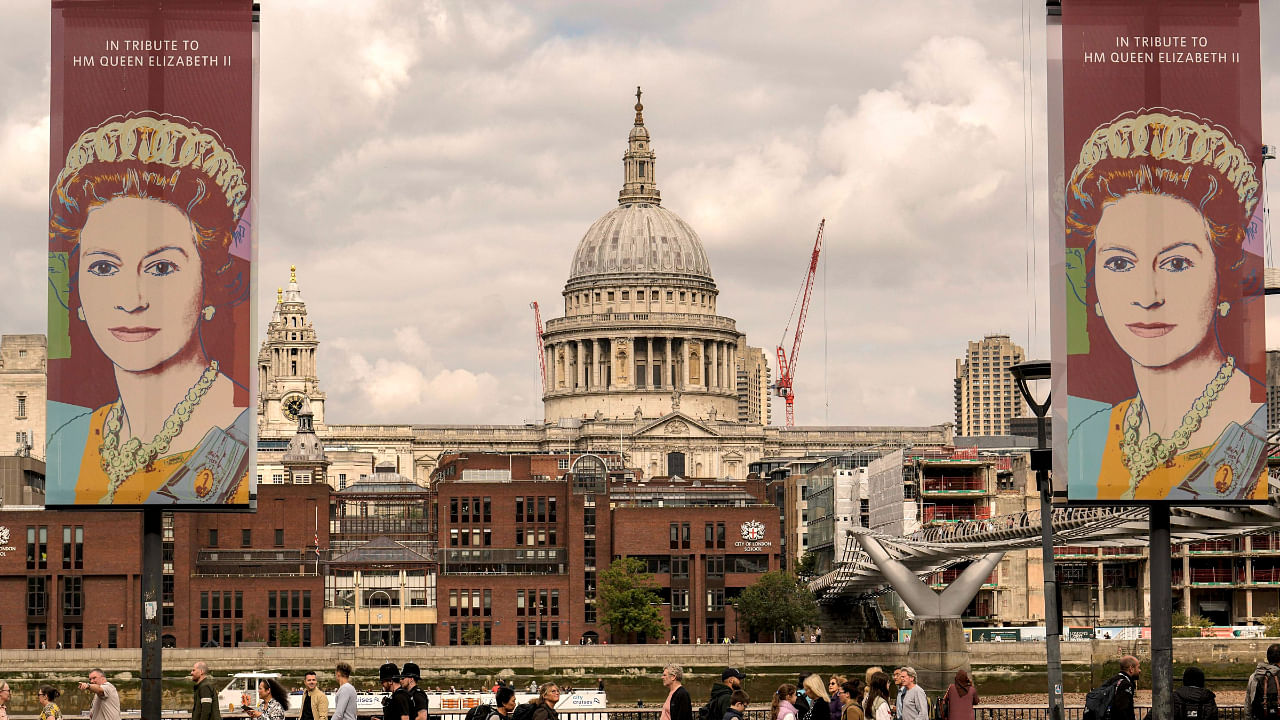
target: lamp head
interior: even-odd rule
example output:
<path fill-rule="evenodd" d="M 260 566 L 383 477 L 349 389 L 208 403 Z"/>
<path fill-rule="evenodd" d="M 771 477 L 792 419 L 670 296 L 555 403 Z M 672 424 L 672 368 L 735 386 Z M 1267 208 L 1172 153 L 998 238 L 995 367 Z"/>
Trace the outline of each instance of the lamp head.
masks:
<path fill-rule="evenodd" d="M 1039 401 L 1033 396 L 1031 383 L 1036 383 L 1040 381 L 1047 381 L 1051 379 L 1051 362 L 1043 360 L 1032 360 L 1015 364 L 1009 367 L 1009 371 L 1015 378 L 1018 388 L 1027 404 L 1038 418 L 1043 418 L 1048 413 L 1051 393 L 1045 393 L 1044 401 Z"/>

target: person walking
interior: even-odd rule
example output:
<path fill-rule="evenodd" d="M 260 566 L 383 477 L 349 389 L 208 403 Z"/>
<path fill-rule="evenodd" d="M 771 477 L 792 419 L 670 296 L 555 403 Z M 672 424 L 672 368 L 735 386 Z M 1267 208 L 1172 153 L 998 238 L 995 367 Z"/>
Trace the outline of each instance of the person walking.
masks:
<path fill-rule="evenodd" d="M 1203 670 L 1193 665 L 1184 669 L 1183 686 L 1173 693 L 1173 720 L 1217 720 L 1218 712 L 1215 693 L 1204 687 L 1205 678 Z"/>
<path fill-rule="evenodd" d="M 975 716 L 974 706 L 979 704 L 979 697 L 976 688 L 968 674 L 963 670 L 957 670 L 953 683 L 948 688 L 942 699 L 942 712 L 939 720 L 974 720 Z"/>
<path fill-rule="evenodd" d="M 405 704 L 410 720 L 427 720 L 429 707 L 428 699 L 424 690 L 417 685 L 420 675 L 420 668 L 416 663 L 405 662 L 400 672 L 402 689 L 407 693 Z"/>
<path fill-rule="evenodd" d="M 911 666 L 905 666 L 901 668 L 903 684 L 903 690 L 898 707 L 898 713 L 901 720 L 929 720 L 929 713 L 928 700 L 924 689 L 916 683 L 917 676 L 916 671 Z"/>
<path fill-rule="evenodd" d="M 842 703 L 841 720 L 864 720 L 865 716 L 861 703 L 865 689 L 862 679 L 855 679 L 842 682 L 840 692 Z"/>
<path fill-rule="evenodd" d="M 400 668 L 394 663 L 388 662 L 379 667 L 379 681 L 382 688 L 388 695 L 383 698 L 381 702 L 383 710 L 382 720 L 408 720 L 409 714 L 407 707 L 408 695 L 400 686 Z"/>
<path fill-rule="evenodd" d="M 890 700 L 890 676 L 882 670 L 872 674 L 867 690 L 867 698 L 863 705 L 863 709 L 866 720 L 892 720 L 893 713 Z"/>
<path fill-rule="evenodd" d="M 799 716 L 795 704 L 797 697 L 797 691 L 795 686 L 785 682 L 776 690 L 772 701 L 769 720 L 798 720 Z"/>
<path fill-rule="evenodd" d="M 842 675 L 832 675 L 828 682 L 827 689 L 829 697 L 829 702 L 830 720 L 840 720 L 846 702 L 841 687 L 847 678 Z"/>
<path fill-rule="evenodd" d="M 662 707 L 661 720 L 693 720 L 691 703 L 691 699 L 688 692 L 683 686 L 683 671 L 681 666 L 674 664 L 669 664 L 663 669 L 662 680 L 664 686 L 668 691 L 668 695 Z"/>
<path fill-rule="evenodd" d="M 875 674 L 884 672 L 880 666 L 871 666 L 865 671 L 864 678 L 865 685 L 863 691 L 864 692 L 863 697 L 859 699 L 859 705 L 864 704 L 869 695 L 872 679 Z M 864 707 L 864 713 L 867 711 Z"/>
<path fill-rule="evenodd" d="M 510 718 L 516 706 L 516 701 L 515 692 L 512 688 L 505 685 L 500 685 L 495 694 L 495 704 L 492 711 L 486 720 L 506 720 Z"/>
<path fill-rule="evenodd" d="M 814 673 L 807 676 L 804 681 L 805 698 L 809 701 L 809 709 L 801 720 L 831 720 L 830 698 L 818 674 Z"/>
<path fill-rule="evenodd" d="M 803 671 L 798 674 L 796 686 L 796 698 L 794 702 L 798 718 L 802 719 L 808 716 L 810 709 L 810 701 L 804 688 L 806 679 L 812 673 Z"/>
<path fill-rule="evenodd" d="M 1274 720 L 1280 717 L 1280 643 L 1270 644 L 1266 651 L 1266 661 L 1257 665 L 1255 671 L 1249 678 L 1246 691 L 1246 704 L 1251 720 Z"/>
<path fill-rule="evenodd" d="M 220 713 L 218 693 L 209 677 L 208 665 L 204 662 L 199 661 L 193 664 L 190 676 L 194 684 L 191 714 L 191 720 L 220 720 Z"/>
<path fill-rule="evenodd" d="M 896 695 L 891 702 L 891 708 L 894 718 L 901 719 L 900 710 L 903 697 L 906 691 L 903 668 L 899 667 L 893 671 L 893 681 L 896 688 Z"/>
<path fill-rule="evenodd" d="M 345 662 L 339 662 L 335 667 L 335 678 L 338 683 L 338 687 L 334 694 L 334 707 L 333 720 L 357 720 L 357 694 L 355 689 L 351 684 L 352 666 Z"/>
<path fill-rule="evenodd" d="M 318 674 L 314 671 L 307 671 L 304 675 L 304 689 L 302 707 L 299 720 L 328 720 L 328 700 L 326 694 L 318 688 Z"/>
<path fill-rule="evenodd" d="M 738 689 L 733 691 L 730 697 L 730 704 L 721 720 L 744 720 L 744 714 L 749 703 L 749 697 L 745 691 Z"/>
<path fill-rule="evenodd" d="M 43 685 L 38 691 L 38 701 L 42 707 L 38 720 L 62 720 L 63 716 L 58 705 L 55 702 L 56 698 L 61 694 L 59 690 L 49 685 Z"/>
<path fill-rule="evenodd" d="M 549 682 L 539 686 L 537 699 L 533 702 L 534 708 L 530 720 L 558 720 L 558 713 L 555 708 L 561 694 L 558 686 L 554 683 Z"/>
<path fill-rule="evenodd" d="M 92 692 L 94 696 L 91 703 L 90 714 L 90 720 L 121 720 L 120 700 L 118 690 L 105 677 L 105 673 L 100 669 L 96 668 L 90 671 L 87 683 L 83 682 L 78 684 L 80 689 Z"/>
<path fill-rule="evenodd" d="M 1134 698 L 1137 684 L 1140 677 L 1140 662 L 1135 656 L 1127 655 L 1120 659 L 1120 672 L 1117 678 L 1115 691 L 1109 709 L 1107 720 L 1135 720 L 1134 705 Z"/>
<path fill-rule="evenodd" d="M 11 698 L 11 689 L 9 685 L 6 681 L 0 680 L 0 720 L 8 720 L 7 708 L 7 704 Z"/>
<path fill-rule="evenodd" d="M 273 678 L 264 678 L 259 681 L 258 688 L 258 702 L 256 708 L 249 708 L 244 711 L 248 717 L 263 720 L 284 720 L 284 714 L 289 705 L 288 692 Z M 246 700 L 245 705 L 249 705 Z"/>
<path fill-rule="evenodd" d="M 720 681 L 712 685 L 705 715 L 705 720 L 717 720 L 723 718 L 731 703 L 732 692 L 742 689 L 742 681 L 746 678 L 737 668 L 726 668 L 722 673 Z"/>

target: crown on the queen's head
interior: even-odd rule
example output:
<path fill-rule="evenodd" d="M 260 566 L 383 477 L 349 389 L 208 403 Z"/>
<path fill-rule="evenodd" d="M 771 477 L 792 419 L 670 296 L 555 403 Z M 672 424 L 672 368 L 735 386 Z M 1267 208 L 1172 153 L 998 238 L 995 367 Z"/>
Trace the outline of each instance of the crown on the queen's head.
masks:
<path fill-rule="evenodd" d="M 145 111 L 141 113 L 113 117 L 95 128 L 85 131 L 69 149 L 66 162 L 55 183 L 55 189 L 72 180 L 80 170 L 91 163 L 135 161 L 178 169 L 189 168 L 206 176 L 217 186 L 237 222 L 248 203 L 249 189 L 245 171 L 232 150 L 224 145 L 215 131 L 203 128 L 179 116 Z"/>
<path fill-rule="evenodd" d="M 1190 112 L 1163 108 L 1152 108 L 1124 113 L 1111 122 L 1098 127 L 1082 146 L 1078 163 L 1072 172 L 1068 186 L 1080 193 L 1079 185 L 1098 164 L 1108 159 L 1128 159 L 1145 158 L 1213 169 L 1228 181 L 1235 191 L 1246 217 L 1250 217 L 1259 199 L 1260 184 L 1257 171 L 1247 154 L 1233 138 L 1227 129 L 1214 125 Z"/>

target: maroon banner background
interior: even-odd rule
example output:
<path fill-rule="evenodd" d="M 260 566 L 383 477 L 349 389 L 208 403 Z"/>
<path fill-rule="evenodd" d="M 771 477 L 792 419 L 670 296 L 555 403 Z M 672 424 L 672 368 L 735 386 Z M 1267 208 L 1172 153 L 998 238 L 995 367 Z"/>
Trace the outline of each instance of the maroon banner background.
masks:
<path fill-rule="evenodd" d="M 246 171 L 253 197 L 252 146 L 252 4 L 250 0 L 58 0 L 53 3 L 51 55 L 50 177 L 51 185 L 66 162 L 68 147 L 85 131 L 112 117 L 145 110 L 179 116 L 215 131 Z M 115 384 L 110 361 L 86 362 L 84 357 L 61 359 L 50 355 L 48 400 L 96 407 L 115 399 Z M 236 404 L 248 406 L 252 372 L 251 301 L 233 307 L 237 336 L 235 352 L 222 357 L 222 371 L 237 384 Z M 188 66 L 175 63 L 202 62 L 201 58 L 215 58 L 215 66 Z M 158 49 L 134 48 L 134 42 L 166 43 Z M 252 223 L 253 202 L 243 216 Z M 250 251 L 248 235 L 238 253 Z"/>
<path fill-rule="evenodd" d="M 1065 167 L 1068 176 L 1080 158 L 1081 147 L 1095 129 L 1127 111 L 1161 107 L 1193 112 L 1227 129 L 1246 150 L 1261 178 L 1261 89 L 1259 43 L 1259 14 L 1257 0 L 1068 0 L 1062 9 L 1064 139 Z M 1097 342 L 1091 355 L 1068 355 L 1069 395 L 1113 403 L 1132 397 L 1137 389 L 1127 360 L 1117 348 L 1110 358 Z M 1265 345 L 1262 311 L 1258 306 L 1255 337 L 1245 339 L 1248 350 L 1238 360 L 1240 369 L 1253 378 L 1265 381 Z M 1228 62 L 1199 63 L 1186 61 L 1187 52 L 1228 53 Z M 1164 47 L 1142 46 L 1141 38 L 1171 38 L 1187 38 L 1186 46 Z M 1105 326 L 1089 313 L 1090 337 L 1106 336 Z M 1102 53 L 1103 61 L 1085 60 L 1089 53 Z M 1264 389 L 1256 401 L 1266 401 Z M 1152 61 L 1136 53 L 1150 53 Z"/>

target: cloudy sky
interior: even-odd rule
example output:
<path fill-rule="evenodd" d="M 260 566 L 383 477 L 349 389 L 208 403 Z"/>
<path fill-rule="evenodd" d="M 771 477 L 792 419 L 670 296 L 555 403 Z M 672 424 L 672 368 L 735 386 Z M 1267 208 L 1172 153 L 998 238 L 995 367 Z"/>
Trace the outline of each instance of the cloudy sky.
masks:
<path fill-rule="evenodd" d="M 293 263 L 321 341 L 320 369 L 330 423 L 517 423 L 541 417 L 531 299 L 556 318 L 573 251 L 590 223 L 615 205 L 636 85 L 641 85 L 665 205 L 693 224 L 706 247 L 720 291 L 719 310 L 769 352 L 779 343 L 804 273 L 819 218 L 827 217 L 826 244 L 796 380 L 798 424 L 930 424 L 951 420 L 954 362 L 970 339 L 1005 332 L 1036 356 L 1048 356 L 1047 285 L 1043 199 L 1028 220 L 1028 179 L 1044 197 L 1043 4 L 1040 0 L 840 0 L 804 2 L 330 2 L 263 0 L 261 35 L 261 172 L 257 187 L 262 328 Z M 48 4 L 23 0 L 6 5 L 0 42 L 0 333 L 44 332 L 49 54 Z M 1262 2 L 1264 137 L 1280 145 L 1280 2 Z M 1280 332 L 1280 311 L 1272 311 L 1271 332 Z"/>

